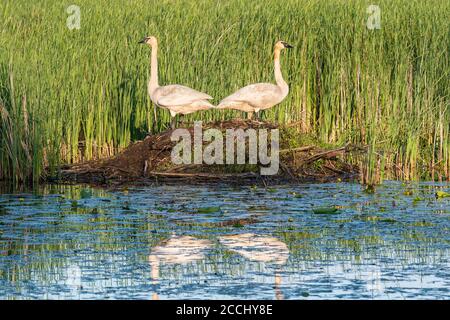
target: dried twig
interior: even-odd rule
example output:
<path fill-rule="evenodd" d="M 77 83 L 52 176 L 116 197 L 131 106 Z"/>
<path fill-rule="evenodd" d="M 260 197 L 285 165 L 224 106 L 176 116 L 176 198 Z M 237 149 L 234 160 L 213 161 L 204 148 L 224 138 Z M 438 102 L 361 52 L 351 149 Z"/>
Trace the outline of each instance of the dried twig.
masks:
<path fill-rule="evenodd" d="M 304 161 L 303 160 L 303 164 L 307 164 L 318 160 L 321 159 L 327 159 L 335 157 L 339 154 L 344 152 L 347 151 L 349 144 L 346 144 L 345 146 L 335 149 L 319 153 L 308 158 Z"/>
<path fill-rule="evenodd" d="M 281 153 L 292 152 L 306 152 L 311 150 L 315 148 L 315 146 L 303 146 L 301 147 L 288 149 L 284 149 L 279 151 L 280 155 Z"/>

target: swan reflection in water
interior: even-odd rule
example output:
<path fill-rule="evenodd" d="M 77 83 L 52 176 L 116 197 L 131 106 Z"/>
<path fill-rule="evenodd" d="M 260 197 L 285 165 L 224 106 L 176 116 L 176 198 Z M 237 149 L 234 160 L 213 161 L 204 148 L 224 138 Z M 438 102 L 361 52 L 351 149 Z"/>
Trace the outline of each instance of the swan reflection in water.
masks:
<path fill-rule="evenodd" d="M 151 275 L 153 284 L 157 284 L 159 277 L 159 269 L 160 265 L 187 264 L 204 260 L 207 252 L 213 248 L 213 244 L 210 240 L 196 238 L 189 236 L 177 236 L 175 235 L 152 249 L 149 257 L 149 261 L 151 266 Z M 289 250 L 286 244 L 274 237 L 263 236 L 250 233 L 245 234 L 227 235 L 218 238 L 220 244 L 227 248 L 230 251 L 238 254 L 251 261 L 259 262 L 279 267 L 285 264 L 289 257 Z M 281 276 L 275 271 L 275 293 L 276 299 L 280 300 L 284 298 L 280 289 L 281 281 Z M 158 293 L 154 293 L 152 297 L 155 300 L 159 299 Z"/>
<path fill-rule="evenodd" d="M 166 264 L 186 264 L 203 260 L 208 249 L 212 248 L 212 242 L 208 240 L 195 238 L 190 236 L 173 236 L 159 245 L 153 248 L 149 257 L 149 261 L 151 266 L 151 275 L 153 284 L 157 284 L 159 277 L 159 266 Z M 158 300 L 159 298 L 158 293 L 153 293 L 152 300 Z"/>
<path fill-rule="evenodd" d="M 219 237 L 219 242 L 231 251 L 239 254 L 251 261 L 260 262 L 277 266 L 281 266 L 285 264 L 289 257 L 289 250 L 286 244 L 274 237 L 262 236 L 250 233 L 246 233 L 244 234 L 228 235 Z M 277 300 L 281 300 L 284 298 L 280 287 L 282 281 L 281 277 L 277 271 L 275 271 L 275 294 Z"/>

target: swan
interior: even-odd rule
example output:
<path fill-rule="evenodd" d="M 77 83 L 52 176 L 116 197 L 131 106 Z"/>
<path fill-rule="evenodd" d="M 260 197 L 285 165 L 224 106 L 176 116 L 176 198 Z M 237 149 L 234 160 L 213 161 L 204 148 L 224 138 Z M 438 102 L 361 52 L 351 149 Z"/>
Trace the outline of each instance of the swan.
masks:
<path fill-rule="evenodd" d="M 175 126 L 175 118 L 178 113 L 184 115 L 203 110 L 207 110 L 214 107 L 208 100 L 214 99 L 210 95 L 179 84 L 160 86 L 158 80 L 158 65 L 157 58 L 158 42 L 155 36 L 149 36 L 138 42 L 141 44 L 148 44 L 151 48 L 151 66 L 150 79 L 148 85 L 148 93 L 154 105 L 169 110 L 172 118 L 171 127 L 173 130 Z M 155 116 L 156 114 L 156 107 L 155 109 Z"/>
<path fill-rule="evenodd" d="M 276 81 L 276 85 L 271 83 L 262 83 L 252 84 L 242 88 L 222 100 L 217 107 L 219 109 L 234 109 L 246 112 L 249 114 L 249 119 L 255 112 L 258 116 L 258 112 L 272 107 L 283 101 L 289 93 L 289 86 L 284 80 L 282 75 L 280 63 L 280 54 L 282 49 L 289 48 L 293 48 L 293 46 L 283 41 L 278 41 L 274 47 L 274 72 Z"/>

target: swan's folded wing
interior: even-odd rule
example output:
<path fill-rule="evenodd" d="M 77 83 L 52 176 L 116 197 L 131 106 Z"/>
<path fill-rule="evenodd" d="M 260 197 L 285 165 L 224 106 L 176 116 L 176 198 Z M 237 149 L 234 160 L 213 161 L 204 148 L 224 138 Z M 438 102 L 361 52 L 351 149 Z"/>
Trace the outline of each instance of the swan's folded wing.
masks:
<path fill-rule="evenodd" d="M 224 99 L 219 103 L 224 104 L 230 101 L 236 101 L 245 102 L 257 106 L 269 104 L 278 97 L 279 94 L 281 94 L 280 89 L 275 85 L 268 83 L 260 83 L 256 84 L 253 84 L 242 88 L 237 91 Z"/>
<path fill-rule="evenodd" d="M 162 95 L 158 100 L 158 104 L 162 106 L 174 106 L 187 105 L 199 100 L 209 100 L 214 98 L 206 94 L 190 88 L 188 87 L 176 85 L 172 85 L 164 88 Z"/>

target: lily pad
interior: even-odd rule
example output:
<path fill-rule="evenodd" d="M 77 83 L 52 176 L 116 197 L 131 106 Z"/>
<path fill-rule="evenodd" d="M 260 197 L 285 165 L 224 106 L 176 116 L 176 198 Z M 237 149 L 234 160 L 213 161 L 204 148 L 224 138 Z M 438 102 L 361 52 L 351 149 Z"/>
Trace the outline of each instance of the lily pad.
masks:
<path fill-rule="evenodd" d="M 417 204 L 419 202 L 425 200 L 419 197 L 415 197 L 413 200 L 413 204 Z"/>
<path fill-rule="evenodd" d="M 436 197 L 437 199 L 450 197 L 450 193 L 442 191 L 437 191 L 436 193 Z"/>
<path fill-rule="evenodd" d="M 434 226 L 434 224 L 430 222 L 428 222 L 424 220 L 416 222 L 415 222 L 411 224 L 412 226 L 419 227 L 430 227 Z"/>
<path fill-rule="evenodd" d="M 412 196 L 413 195 L 413 191 L 411 190 L 405 190 L 403 194 L 406 196 Z"/>
<path fill-rule="evenodd" d="M 397 221 L 397 220 L 390 218 L 383 218 L 378 220 L 379 222 L 390 223 L 396 223 Z"/>
<path fill-rule="evenodd" d="M 305 197 L 303 195 L 296 192 L 290 192 L 289 194 L 295 198 L 301 198 Z"/>
<path fill-rule="evenodd" d="M 309 293 L 307 292 L 302 292 L 301 295 L 303 297 L 309 297 Z"/>
<path fill-rule="evenodd" d="M 334 207 L 316 207 L 318 208 L 313 208 L 313 213 L 316 214 L 339 214 L 340 212 L 338 208 Z"/>
<path fill-rule="evenodd" d="M 203 214 L 214 213 L 220 212 L 220 208 L 218 207 L 205 207 L 203 208 L 199 208 L 197 209 L 197 213 Z"/>

